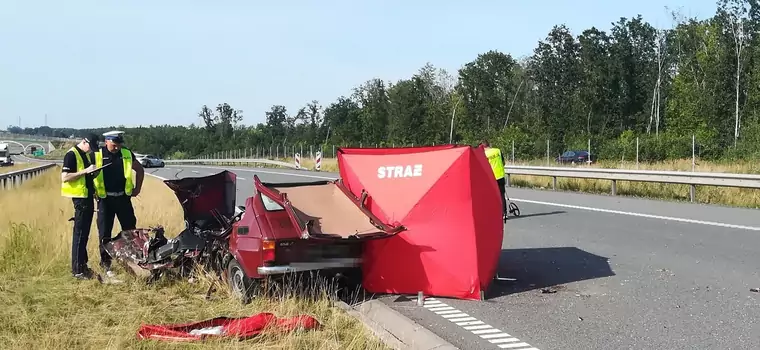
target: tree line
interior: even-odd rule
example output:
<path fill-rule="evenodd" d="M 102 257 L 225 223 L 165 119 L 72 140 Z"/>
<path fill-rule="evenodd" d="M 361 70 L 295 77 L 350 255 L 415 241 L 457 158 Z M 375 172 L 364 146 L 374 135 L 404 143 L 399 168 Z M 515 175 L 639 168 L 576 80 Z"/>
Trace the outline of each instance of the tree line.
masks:
<path fill-rule="evenodd" d="M 275 104 L 265 114 L 265 122 L 252 126 L 242 124 L 243 112 L 225 103 L 199 109 L 197 124 L 123 128 L 129 135 L 130 146 L 134 149 L 167 157 L 196 157 L 227 150 L 277 146 L 281 149 L 298 145 L 355 146 L 425 145 L 449 143 L 477 144 L 483 137 L 510 153 L 513 144 L 516 157 L 523 159 L 545 157 L 548 149 L 554 155 L 569 149 L 586 149 L 589 143 L 599 158 L 632 159 L 636 141 L 641 143 L 641 160 L 655 160 L 691 156 L 693 134 L 701 158 L 735 158 L 760 157 L 760 0 L 719 0 L 714 16 L 701 20 L 684 16 L 678 11 L 671 11 L 672 23 L 668 28 L 656 28 L 640 16 L 619 18 L 608 28 L 590 28 L 574 34 L 564 23 L 554 26 L 535 48 L 531 56 L 520 58 L 495 50 L 482 53 L 461 67 L 454 75 L 429 63 L 409 78 L 393 82 L 371 79 L 354 88 L 350 93 L 324 105 L 314 99 L 294 112 Z M 82 130 L 9 127 L 8 131 L 66 137 L 91 131 L 103 132 L 117 127 Z"/>

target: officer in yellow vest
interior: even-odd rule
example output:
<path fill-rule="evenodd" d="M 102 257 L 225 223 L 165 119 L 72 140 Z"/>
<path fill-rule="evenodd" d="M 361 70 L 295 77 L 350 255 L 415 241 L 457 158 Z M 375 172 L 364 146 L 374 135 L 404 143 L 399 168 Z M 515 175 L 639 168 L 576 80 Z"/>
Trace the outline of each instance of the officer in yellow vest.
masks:
<path fill-rule="evenodd" d="M 91 279 L 95 274 L 87 265 L 88 260 L 86 248 L 89 237 L 90 229 L 94 213 L 94 205 L 93 201 L 94 193 L 93 177 L 96 167 L 93 163 L 92 156 L 93 151 L 98 148 L 98 136 L 90 133 L 76 145 L 67 151 L 64 157 L 61 178 L 62 182 L 61 189 L 61 195 L 72 199 L 74 208 L 72 245 L 71 256 L 71 272 L 76 279 Z"/>
<path fill-rule="evenodd" d="M 110 278 L 115 275 L 111 268 L 111 258 L 103 246 L 112 238 L 112 231 L 115 217 L 118 218 L 122 231 L 136 228 L 136 219 L 131 199 L 139 194 L 142 186 L 144 175 L 144 170 L 140 163 L 136 161 L 134 153 L 123 145 L 123 131 L 112 131 L 102 134 L 105 138 L 105 146 L 95 152 L 95 166 L 100 167 L 106 165 L 94 179 L 94 185 L 98 207 L 97 223 L 100 243 L 100 264 Z M 133 169 L 136 173 L 133 178 Z"/>
<path fill-rule="evenodd" d="M 504 156 L 499 148 L 491 148 L 488 140 L 482 140 L 481 145 L 485 147 L 485 153 L 489 163 L 490 164 L 500 191 L 503 209 L 503 218 L 505 221 L 507 217 L 506 186 L 505 175 Z"/>

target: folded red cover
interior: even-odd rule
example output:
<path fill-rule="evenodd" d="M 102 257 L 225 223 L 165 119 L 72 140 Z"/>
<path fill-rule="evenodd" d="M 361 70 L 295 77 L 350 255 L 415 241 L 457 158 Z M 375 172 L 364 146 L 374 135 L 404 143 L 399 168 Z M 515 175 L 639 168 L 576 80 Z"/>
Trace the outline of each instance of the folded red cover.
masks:
<path fill-rule="evenodd" d="M 153 339 L 175 341 L 194 341 L 212 337 L 235 337 L 242 340 L 255 336 L 266 330 L 285 332 L 289 332 L 299 328 L 309 330 L 318 328 L 321 324 L 314 318 L 307 315 L 302 315 L 286 318 L 279 318 L 270 313 L 260 313 L 252 316 L 239 318 L 221 317 L 191 323 L 160 325 L 141 325 L 137 333 L 138 339 Z"/>

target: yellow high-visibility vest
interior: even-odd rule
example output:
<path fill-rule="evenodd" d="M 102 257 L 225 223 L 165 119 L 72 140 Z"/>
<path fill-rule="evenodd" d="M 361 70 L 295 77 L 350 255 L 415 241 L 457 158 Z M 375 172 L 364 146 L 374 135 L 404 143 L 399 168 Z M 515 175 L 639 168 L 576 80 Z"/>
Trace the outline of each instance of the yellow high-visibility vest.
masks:
<path fill-rule="evenodd" d="M 66 182 L 67 181 L 62 181 L 61 190 L 61 195 L 65 197 L 76 198 L 88 198 L 88 190 L 86 184 L 86 174 L 74 180 Z M 73 152 L 75 156 L 76 160 L 76 167 L 75 171 L 77 172 L 81 171 L 85 169 L 83 160 L 76 147 L 72 147 L 66 152 Z"/>
<path fill-rule="evenodd" d="M 488 160 L 490 164 L 495 177 L 497 180 L 503 178 L 505 175 L 505 171 L 503 162 L 501 158 L 501 152 L 499 148 L 486 148 L 485 153 Z"/>
<path fill-rule="evenodd" d="M 125 187 L 124 191 L 127 196 L 130 196 L 134 187 L 132 176 L 132 157 L 130 151 L 126 148 L 122 147 L 120 150 L 122 157 L 123 167 L 123 171 L 125 179 Z M 106 191 L 103 179 L 103 172 L 101 169 L 100 171 L 93 181 L 96 193 L 99 198 L 106 198 Z M 95 164 L 97 168 L 103 166 L 103 150 L 101 147 L 95 154 Z"/>

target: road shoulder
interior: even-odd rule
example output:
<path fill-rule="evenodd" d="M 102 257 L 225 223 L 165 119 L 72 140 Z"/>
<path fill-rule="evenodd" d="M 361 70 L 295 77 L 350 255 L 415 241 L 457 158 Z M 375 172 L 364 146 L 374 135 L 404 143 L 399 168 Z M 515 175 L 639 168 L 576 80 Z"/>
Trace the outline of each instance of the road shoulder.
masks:
<path fill-rule="evenodd" d="M 387 345 L 394 349 L 435 349 L 458 350 L 458 348 L 409 318 L 392 309 L 378 300 L 368 300 L 351 306 L 341 301 L 337 301 L 337 306 L 356 318 L 367 327 Z"/>

